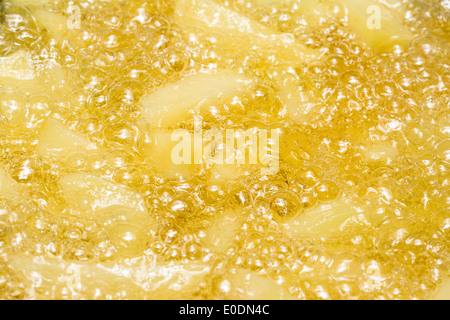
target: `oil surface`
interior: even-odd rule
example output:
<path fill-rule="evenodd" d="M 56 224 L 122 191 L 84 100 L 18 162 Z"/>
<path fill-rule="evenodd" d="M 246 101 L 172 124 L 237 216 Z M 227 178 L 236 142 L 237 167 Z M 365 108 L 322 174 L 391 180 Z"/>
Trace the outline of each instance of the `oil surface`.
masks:
<path fill-rule="evenodd" d="M 391 9 L 413 36 L 408 45 L 395 44 L 381 52 L 368 45 L 352 28 L 346 9 L 337 1 L 316 1 L 327 4 L 327 14 L 305 8 L 300 1 L 220 0 L 212 3 L 257 23 L 262 29 L 290 35 L 300 47 L 318 54 L 313 60 L 291 59 L 284 50 L 288 45 L 265 45 L 260 38 L 250 44 L 219 31 L 179 23 L 175 0 L 140 1 L 38 1 L 10 0 L 3 3 L 0 31 L 0 59 L 17 56 L 19 66 L 0 62 L 0 299 L 145 299 L 178 298 L 193 299 L 256 298 L 341 299 L 425 299 L 433 297 L 449 276 L 450 196 L 448 168 L 450 164 L 449 61 L 449 2 L 409 0 Z M 220 70 L 230 70 L 251 80 L 250 88 L 229 91 L 196 106 L 205 128 L 275 128 L 280 134 L 279 172 L 271 176 L 260 175 L 259 166 L 235 167 L 243 172 L 217 179 L 214 169 L 205 164 L 188 171 L 169 171 L 162 163 L 154 144 L 162 129 L 151 126 L 142 114 L 143 98 L 189 76 Z M 292 117 L 285 105 L 292 103 L 283 90 L 293 89 L 298 108 L 310 108 L 301 116 Z M 192 117 L 163 130 L 193 127 Z"/>

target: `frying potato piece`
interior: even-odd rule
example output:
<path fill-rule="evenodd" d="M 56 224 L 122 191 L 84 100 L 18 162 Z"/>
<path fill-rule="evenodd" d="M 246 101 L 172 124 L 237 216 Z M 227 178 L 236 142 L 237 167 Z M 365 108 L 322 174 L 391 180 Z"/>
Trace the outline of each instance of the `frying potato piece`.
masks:
<path fill-rule="evenodd" d="M 177 0 L 175 10 L 178 24 L 184 27 L 195 27 L 220 33 L 219 42 L 226 42 L 228 46 L 232 46 L 237 50 L 241 50 L 248 51 L 249 48 L 256 47 L 271 51 L 275 51 L 278 57 L 283 60 L 296 61 L 306 61 L 318 58 L 319 53 L 311 49 L 308 49 L 297 43 L 291 35 L 283 34 L 268 28 L 253 20 L 246 17 L 211 0 Z"/>
<path fill-rule="evenodd" d="M 54 2 L 54 0 L 7 0 L 4 2 L 9 2 L 15 4 L 15 5 L 24 6 L 31 5 L 42 6 L 52 2 Z"/>
<path fill-rule="evenodd" d="M 240 269 L 233 273 L 228 273 L 225 277 L 221 279 L 217 287 L 218 291 L 217 293 L 220 299 L 233 300 L 293 300 L 294 298 L 289 292 L 272 280 L 252 271 Z"/>
<path fill-rule="evenodd" d="M 35 70 L 29 53 L 24 50 L 19 50 L 8 56 L 0 58 L 0 78 L 11 78 L 19 80 L 31 80 L 35 78 Z"/>
<path fill-rule="evenodd" d="M 207 29 L 226 30 L 238 34 L 249 34 L 254 35 L 269 36 L 274 34 L 274 32 L 258 23 L 240 14 L 217 3 L 211 0 L 177 0 L 175 12 L 178 18 L 178 22 L 186 25 L 202 27 L 209 28 Z"/>
<path fill-rule="evenodd" d="M 381 53 L 385 52 L 392 48 L 396 44 L 406 48 L 413 38 L 413 34 L 408 29 L 394 14 L 391 10 L 380 3 L 372 0 L 337 0 L 347 8 L 349 20 L 348 21 L 350 27 L 355 34 L 375 51 Z M 377 19 L 379 19 L 379 25 L 377 25 Z M 372 24 L 371 18 L 374 19 Z"/>
<path fill-rule="evenodd" d="M 282 3 L 289 8 L 295 8 L 295 12 L 296 11 L 302 14 L 302 19 L 306 21 L 308 27 L 313 28 L 319 27 L 321 22 L 327 17 L 332 16 L 333 12 L 332 5 L 336 3 L 332 0 L 327 1 L 317 0 L 310 0 L 306 1 L 298 0 L 283 0 Z M 272 7 L 280 4 L 280 0 L 256 0 L 256 4 L 261 7 Z"/>
<path fill-rule="evenodd" d="M 122 185 L 85 173 L 75 173 L 67 176 L 60 180 L 60 185 L 65 199 L 69 206 L 78 212 L 80 218 L 91 218 L 103 225 L 110 241 L 122 256 L 127 257 L 135 257 L 141 255 L 148 245 L 150 233 L 154 228 L 154 222 L 147 212 L 144 201 L 140 195 Z"/>
<path fill-rule="evenodd" d="M 39 25 L 46 29 L 50 36 L 62 43 L 67 36 L 67 35 L 70 30 L 67 25 L 68 18 L 60 14 L 53 13 L 42 9 L 37 9 L 32 12 L 39 24 Z"/>
<path fill-rule="evenodd" d="M 282 102 L 285 109 L 287 115 L 293 119 L 301 119 L 303 114 L 303 108 L 301 108 L 304 102 L 301 98 L 297 91 L 298 87 L 293 80 L 287 79 L 287 80 L 280 82 L 278 87 L 279 93 L 278 91 L 278 96 Z"/>
<path fill-rule="evenodd" d="M 450 300 L 450 281 L 448 281 L 444 283 L 444 284 L 439 290 L 435 297 L 434 296 L 434 300 Z"/>
<path fill-rule="evenodd" d="M 185 164 L 183 163 L 179 164 L 175 163 L 172 154 L 177 153 L 174 157 L 178 157 L 179 155 L 176 147 L 179 141 L 172 141 L 172 134 L 164 131 L 158 131 L 152 135 L 153 137 L 153 143 L 145 152 L 144 156 L 150 157 L 155 166 L 166 176 L 171 179 L 179 177 L 188 177 L 194 175 L 199 168 L 199 165 L 195 165 L 192 151 L 193 149 L 193 137 L 186 137 L 187 140 L 182 141 L 190 144 L 191 150 L 179 151 L 183 154 L 184 152 L 191 153 L 187 155 L 187 159 L 190 159 L 190 164 Z"/>
<path fill-rule="evenodd" d="M 17 196 L 19 195 L 20 187 L 18 183 L 12 178 L 4 168 L 0 167 L 0 198 L 4 197 L 8 198 Z"/>
<path fill-rule="evenodd" d="M 97 149 L 96 145 L 92 143 L 83 135 L 72 130 L 56 119 L 48 119 L 39 135 L 37 149 L 41 156 L 46 159 L 55 159 L 63 162 L 67 157 L 75 153 L 80 152 L 87 154 L 95 152 Z"/>
<path fill-rule="evenodd" d="M 221 71 L 215 74 L 206 74 L 202 73 L 190 76 L 175 83 L 166 86 L 144 97 L 142 101 L 143 106 L 142 111 L 143 116 L 152 127 L 163 127 L 165 128 L 175 126 L 179 123 L 189 119 L 193 114 L 196 106 L 204 100 L 217 98 L 227 92 L 239 89 L 245 89 L 252 81 L 238 73 L 227 71 Z"/>
<path fill-rule="evenodd" d="M 198 291 L 201 283 L 210 270 L 209 266 L 200 262 L 194 262 L 184 263 L 175 261 L 173 262 L 153 266 L 146 275 L 144 287 L 152 293 L 152 299 L 184 299 L 193 298 Z"/>
<path fill-rule="evenodd" d="M 277 95 L 284 107 L 283 113 L 288 117 L 297 122 L 308 121 L 311 117 L 310 113 L 315 107 L 315 96 L 306 96 L 299 92 L 299 88 L 298 79 L 293 76 L 287 76 L 285 77 L 281 77 L 276 80 L 277 88 Z"/>
<path fill-rule="evenodd" d="M 58 63 L 51 59 L 40 63 L 35 63 L 32 59 L 28 51 L 21 49 L 5 57 L 0 57 L 0 85 L 3 89 L 23 93 L 23 94 L 40 95 L 46 89 L 54 90 L 54 94 L 66 94 L 68 90 L 65 73 Z"/>
<path fill-rule="evenodd" d="M 227 210 L 214 219 L 209 227 L 206 232 L 206 236 L 204 240 L 210 248 L 220 255 L 224 254 L 227 249 L 231 246 L 235 239 L 238 232 L 242 225 L 242 219 L 239 215 L 239 213 L 231 210 Z"/>
<path fill-rule="evenodd" d="M 82 212 L 89 212 L 115 205 L 122 205 L 131 207 L 141 211 L 146 211 L 144 201 L 141 196 L 125 186 L 84 172 L 70 174 L 60 179 L 59 184 L 66 202 L 73 208 Z"/>
<path fill-rule="evenodd" d="M 101 299 L 110 298 L 118 298 L 121 294 L 126 293 L 126 298 L 131 299 L 183 299 L 194 298 L 201 282 L 210 269 L 207 265 L 193 262 L 187 264 L 179 262 L 160 264 L 149 263 L 140 265 L 134 267 L 111 263 L 94 264 L 74 263 L 67 261 L 41 257 L 33 257 L 22 255 L 12 257 L 9 261 L 9 266 L 14 272 L 22 274 L 33 284 L 39 283 L 48 290 L 30 290 L 27 298 L 48 299 L 53 297 L 48 295 L 54 290 L 64 287 L 68 287 L 70 291 L 77 298 Z"/>
<path fill-rule="evenodd" d="M 221 179 L 230 180 L 236 180 L 251 173 L 255 166 L 249 165 L 227 164 L 215 164 L 212 168 L 212 173 L 211 180 L 223 180 Z"/>
<path fill-rule="evenodd" d="M 165 131 L 158 131 L 152 134 L 153 141 L 151 145 L 142 150 L 143 155 L 150 158 L 154 165 L 166 176 L 171 179 L 179 177 L 191 177 L 200 171 L 202 166 L 206 168 L 205 163 L 210 160 L 211 170 L 211 180 L 217 180 L 223 179 L 230 180 L 236 180 L 251 171 L 251 165 L 223 164 L 218 164 L 215 159 L 208 155 L 211 146 L 209 141 L 204 141 L 191 132 L 185 131 L 186 134 L 181 137 Z M 201 160 L 195 158 L 198 154 L 202 154 Z M 200 146 L 201 150 L 196 149 Z"/>
<path fill-rule="evenodd" d="M 281 2 L 289 3 L 293 1 L 291 0 L 286 0 L 282 1 L 278 0 L 256 0 L 255 3 L 260 6 L 269 6 L 279 4 Z"/>
<path fill-rule="evenodd" d="M 334 232 L 338 232 L 342 226 L 346 223 L 346 221 L 358 215 L 358 212 L 353 209 L 350 205 L 342 201 L 338 201 L 331 204 L 322 204 L 301 214 L 293 220 L 289 221 L 289 223 L 283 224 L 286 234 L 292 237 L 331 236 Z"/>

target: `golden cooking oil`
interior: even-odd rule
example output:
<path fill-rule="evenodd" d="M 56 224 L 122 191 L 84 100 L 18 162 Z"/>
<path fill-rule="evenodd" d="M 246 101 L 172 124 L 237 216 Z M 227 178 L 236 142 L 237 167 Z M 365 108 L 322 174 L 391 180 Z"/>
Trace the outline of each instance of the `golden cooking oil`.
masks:
<path fill-rule="evenodd" d="M 392 9 L 413 37 L 408 45 L 396 44 L 381 52 L 359 38 L 341 1 L 310 1 L 328 9 L 322 13 L 303 1 L 191 0 L 196 3 L 211 3 L 279 34 L 289 35 L 300 46 L 321 56 L 311 61 L 301 60 L 283 46 L 229 40 L 228 31 L 211 30 L 199 25 L 185 26 L 177 20 L 177 2 L 186 0 L 98 0 L 94 1 L 72 0 L 39 1 L 7 0 L 1 2 L 0 59 L 16 55 L 22 70 L 28 60 L 34 75 L 10 75 L 16 66 L 0 64 L 2 74 L 0 102 L 0 181 L 9 187 L 0 189 L 0 298 L 5 299 L 279 299 L 432 299 L 449 277 L 450 198 L 449 181 L 449 9 L 445 1 L 410 0 Z M 235 129 L 270 128 L 280 133 L 279 171 L 274 175 L 261 175 L 259 165 L 230 169 L 244 173 L 223 179 L 214 177 L 214 168 L 200 165 L 169 173 L 155 141 L 176 128 L 193 129 L 192 118 L 164 130 L 148 125 L 142 111 L 142 98 L 191 75 L 230 69 L 253 81 L 249 90 L 235 90 L 198 104 L 204 128 Z M 287 105 L 310 110 L 300 117 L 291 117 Z M 285 97 L 286 90 L 294 90 L 295 98 Z M 122 201 L 109 200 L 116 192 Z"/>

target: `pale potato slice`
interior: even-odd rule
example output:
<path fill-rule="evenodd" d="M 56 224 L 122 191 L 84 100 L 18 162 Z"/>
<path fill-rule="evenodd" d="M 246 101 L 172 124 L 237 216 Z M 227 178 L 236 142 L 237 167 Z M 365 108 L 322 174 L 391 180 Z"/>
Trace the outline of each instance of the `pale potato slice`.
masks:
<path fill-rule="evenodd" d="M 294 80 L 295 79 L 284 79 L 278 82 L 278 96 L 280 100 L 283 104 L 285 114 L 294 120 L 300 120 L 303 118 L 304 112 L 303 108 L 301 107 L 304 103 L 298 91 L 298 86 Z"/>
<path fill-rule="evenodd" d="M 59 288 L 68 288 L 68 293 L 70 297 L 79 295 L 80 298 L 100 299 L 104 299 L 109 295 L 113 296 L 123 290 L 132 297 L 138 298 L 145 295 L 145 291 L 137 284 L 130 279 L 123 275 L 116 275 L 112 271 L 95 264 L 72 263 L 67 261 L 41 257 L 33 257 L 22 255 L 18 255 L 11 258 L 8 263 L 9 266 L 15 273 L 24 275 L 28 284 L 27 299 L 51 299 L 58 298 L 55 292 Z M 46 290 L 38 291 L 31 289 L 36 285 L 44 287 Z"/>
<path fill-rule="evenodd" d="M 254 2 L 259 6 L 270 6 L 282 3 L 290 3 L 298 0 L 281 0 L 283 1 L 277 0 L 255 0 Z"/>
<path fill-rule="evenodd" d="M 194 298 L 199 289 L 201 282 L 209 271 L 209 267 L 201 263 L 192 262 L 188 264 L 180 262 L 174 262 L 162 264 L 150 263 L 143 263 L 133 266 L 111 263 L 94 264 L 90 263 L 75 263 L 67 261 L 41 257 L 20 256 L 16 255 L 9 260 L 9 267 L 16 273 L 24 275 L 29 283 L 27 287 L 31 288 L 31 283 L 47 289 L 38 291 L 29 288 L 27 298 L 38 299 L 61 298 L 60 296 L 52 296 L 52 291 L 67 287 L 69 294 L 76 298 L 92 299 L 119 298 L 121 294 L 126 293 L 126 298 L 131 299 L 185 299 Z"/>
<path fill-rule="evenodd" d="M 91 154 L 97 150 L 96 145 L 88 140 L 87 137 L 74 131 L 56 119 L 49 119 L 44 125 L 38 137 L 37 152 L 45 159 L 63 161 L 72 154 L 78 153 Z"/>
<path fill-rule="evenodd" d="M 147 122 L 154 127 L 161 127 L 165 128 L 175 126 L 181 122 L 190 119 L 195 112 L 196 106 L 204 100 L 218 98 L 223 94 L 238 89 L 244 89 L 250 85 L 252 81 L 239 73 L 231 71 L 220 71 L 214 74 L 209 74 L 201 73 L 187 77 L 147 95 L 142 100 L 142 113 Z"/>
<path fill-rule="evenodd" d="M 5 2 L 9 2 L 15 4 L 13 5 L 25 6 L 29 5 L 42 6 L 46 5 L 46 4 L 54 2 L 54 0 L 5 0 Z"/>
<path fill-rule="evenodd" d="M 285 60 L 300 62 L 319 58 L 319 53 L 311 49 L 306 48 L 296 42 L 294 38 L 290 35 L 277 32 L 266 27 L 255 21 L 221 5 L 212 0 L 177 0 L 175 8 L 175 14 L 179 25 L 188 28 L 193 27 L 220 33 L 219 42 L 223 42 L 237 50 L 245 52 L 254 47 L 276 52 L 277 58 Z"/>
<path fill-rule="evenodd" d="M 304 19 L 309 28 L 315 28 L 319 27 L 321 21 L 326 21 L 327 18 L 332 17 L 333 13 L 333 4 L 335 4 L 333 0 L 326 1 L 318 0 L 310 0 L 306 1 L 298 0 L 283 0 L 282 3 L 289 8 L 293 8 L 295 12 L 300 13 L 303 21 Z M 256 4 L 261 7 L 267 7 L 271 8 L 272 6 L 281 4 L 279 0 L 256 0 Z"/>
<path fill-rule="evenodd" d="M 23 50 L 19 50 L 8 56 L 0 58 L 0 78 L 5 78 L 10 78 L 18 80 L 30 80 L 34 79 L 36 75 L 32 60 L 30 55 L 27 51 Z M 6 83 L 7 79 L 5 79 Z"/>
<path fill-rule="evenodd" d="M 330 204 L 322 204 L 312 209 L 306 211 L 287 223 L 283 224 L 284 229 L 286 234 L 291 237 L 311 237 L 313 236 L 326 237 L 340 231 L 347 221 L 358 215 L 359 213 L 351 207 L 352 206 L 340 200 Z"/>
<path fill-rule="evenodd" d="M 172 133 L 162 131 L 158 131 L 152 135 L 153 138 L 152 145 L 145 151 L 144 156 L 149 157 L 160 172 L 165 176 L 171 179 L 179 177 L 189 177 L 195 174 L 199 169 L 199 165 L 194 164 L 194 154 L 193 135 L 191 134 L 181 140 L 177 140 L 173 141 L 172 137 Z M 181 163 L 182 157 L 187 163 Z M 181 149 L 180 145 L 184 145 L 186 148 Z M 183 157 L 184 153 L 186 153 L 186 158 Z"/>
<path fill-rule="evenodd" d="M 185 263 L 177 261 L 156 265 L 154 267 L 144 270 L 138 267 L 135 273 L 137 280 L 146 290 L 150 291 L 153 299 L 190 299 L 194 298 L 200 287 L 200 285 L 210 271 L 210 267 L 202 262 L 193 262 Z"/>
<path fill-rule="evenodd" d="M 2 124 L 1 126 L 16 127 L 21 125 L 27 121 L 27 115 L 28 111 L 27 102 L 27 98 L 23 95 L 18 93 L 14 93 L 7 91 L 5 91 L 0 93 L 0 120 Z"/>
<path fill-rule="evenodd" d="M 214 218 L 209 227 L 206 231 L 204 240 L 207 246 L 219 255 L 223 255 L 232 245 L 239 231 L 242 226 L 243 221 L 242 217 L 238 212 L 231 210 L 226 210 L 225 212 L 218 214 L 218 216 Z"/>
<path fill-rule="evenodd" d="M 299 91 L 299 79 L 292 75 L 287 74 L 287 75 L 278 77 L 275 81 L 277 86 L 277 96 L 283 105 L 283 109 L 282 114 L 297 122 L 303 122 L 309 120 L 317 109 L 317 102 L 315 97 L 311 95 L 305 95 Z"/>
<path fill-rule="evenodd" d="M 226 164 L 226 160 L 222 159 L 222 164 L 219 164 L 217 159 L 207 156 L 210 151 L 210 142 L 201 138 L 201 136 L 196 136 L 192 131 L 184 131 L 183 137 L 178 136 L 176 131 L 171 132 L 163 131 L 157 131 L 152 134 L 152 143 L 141 150 L 142 154 L 150 159 L 157 169 L 167 177 L 171 179 L 182 177 L 186 178 L 194 175 L 200 172 L 201 168 L 208 169 L 211 174 L 210 180 L 218 180 L 222 179 L 229 180 L 235 180 L 249 173 L 256 166 L 248 165 Z"/>
<path fill-rule="evenodd" d="M 150 234 L 155 228 L 154 222 L 149 215 L 145 207 L 145 203 L 141 196 L 125 186 L 85 173 L 75 173 L 64 177 L 59 182 L 64 198 L 71 208 L 77 211 L 80 218 L 93 219 L 103 225 L 109 239 L 121 256 L 130 258 L 140 256 L 147 247 L 150 240 Z"/>
<path fill-rule="evenodd" d="M 450 280 L 449 280 L 447 281 L 446 281 L 436 294 L 433 299 L 436 300 L 450 300 Z"/>
<path fill-rule="evenodd" d="M 115 205 L 127 206 L 142 211 L 146 211 L 144 200 L 140 195 L 129 188 L 123 185 L 83 172 L 80 172 L 67 175 L 58 181 L 61 188 L 64 198 L 71 208 L 87 214 L 91 214 L 97 210 L 106 208 Z"/>
<path fill-rule="evenodd" d="M 67 89 L 66 76 L 64 71 L 57 62 L 51 59 L 38 63 L 33 61 L 29 52 L 25 50 L 21 49 L 5 57 L 0 57 L 0 87 L 5 90 L 20 92 L 24 94 L 37 95 L 41 95 L 44 90 L 53 90 L 55 94 L 67 94 Z"/>
<path fill-rule="evenodd" d="M 4 167 L 0 167 L 0 198 L 5 197 L 7 198 L 16 197 L 20 195 L 20 186 L 9 174 Z"/>
<path fill-rule="evenodd" d="M 247 175 L 251 174 L 252 170 L 254 170 L 256 166 L 254 165 L 249 165 L 227 164 L 214 164 L 211 170 L 211 180 L 237 180 Z"/>
<path fill-rule="evenodd" d="M 215 29 L 221 31 L 227 30 L 236 34 L 269 36 L 275 33 L 259 23 L 248 18 L 211 0 L 177 0 L 175 11 L 179 23 L 184 25 L 201 27 L 211 29 Z"/>
<path fill-rule="evenodd" d="M 217 285 L 216 293 L 220 299 L 233 300 L 293 300 L 294 298 L 289 292 L 274 281 L 253 271 L 239 269 L 233 273 L 230 272 L 220 279 Z"/>
<path fill-rule="evenodd" d="M 67 26 L 68 17 L 60 14 L 50 12 L 43 9 L 37 9 L 32 12 L 37 21 L 40 26 L 47 30 L 48 34 L 59 42 L 63 42 L 67 37 L 70 30 Z"/>
<path fill-rule="evenodd" d="M 381 53 L 390 49 L 395 45 L 401 45 L 404 49 L 408 47 L 410 42 L 413 38 L 413 34 L 409 30 L 395 15 L 391 10 L 379 2 L 371 0 L 338 0 L 338 2 L 344 5 L 348 11 L 348 22 L 349 26 L 355 34 L 375 51 Z M 379 26 L 376 25 L 376 20 L 371 20 L 373 15 L 373 19 L 379 19 Z M 378 16 L 375 15 L 379 12 Z"/>

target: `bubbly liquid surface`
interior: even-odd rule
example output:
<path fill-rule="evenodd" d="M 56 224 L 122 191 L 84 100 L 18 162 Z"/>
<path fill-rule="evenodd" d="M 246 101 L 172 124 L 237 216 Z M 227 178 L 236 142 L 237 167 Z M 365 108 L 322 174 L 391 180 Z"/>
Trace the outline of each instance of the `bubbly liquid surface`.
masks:
<path fill-rule="evenodd" d="M 448 166 L 450 161 L 449 76 L 450 13 L 447 2 L 410 0 L 389 9 L 413 36 L 411 42 L 376 50 L 355 30 L 341 1 L 316 1 L 307 6 L 299 1 L 240 0 L 212 1 L 215 5 L 278 35 L 287 33 L 299 47 L 318 55 L 309 61 L 290 57 L 290 45 L 269 43 L 238 32 L 240 37 L 230 37 L 229 30 L 210 29 L 181 20 L 174 0 L 133 1 L 39 1 L 11 0 L 2 2 L 0 33 L 0 299 L 145 299 L 176 298 L 194 299 L 257 298 L 340 299 L 432 299 L 449 275 L 450 199 Z M 164 132 L 193 127 L 193 116 L 165 128 L 151 126 L 143 115 L 143 99 L 162 88 L 199 73 L 228 70 L 251 80 L 249 88 L 230 91 L 192 107 L 207 128 L 276 128 L 280 135 L 280 161 L 277 175 L 261 176 L 259 166 L 235 166 L 226 178 L 218 178 L 212 166 L 202 165 L 178 171 L 163 161 L 155 141 Z M 293 118 L 287 104 L 309 111 Z M 5 62 L 14 56 L 17 63 Z"/>

